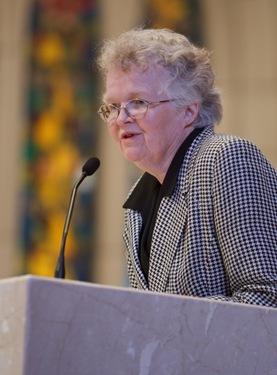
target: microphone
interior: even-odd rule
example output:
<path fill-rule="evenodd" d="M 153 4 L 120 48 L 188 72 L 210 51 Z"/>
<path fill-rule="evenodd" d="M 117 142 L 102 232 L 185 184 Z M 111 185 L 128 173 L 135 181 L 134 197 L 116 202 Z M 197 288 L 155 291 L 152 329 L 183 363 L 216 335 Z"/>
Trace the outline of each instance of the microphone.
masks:
<path fill-rule="evenodd" d="M 73 210 L 78 187 L 79 187 L 83 180 L 88 176 L 90 176 L 96 172 L 100 165 L 99 159 L 95 157 L 91 157 L 87 161 L 82 168 L 82 174 L 79 179 L 75 184 L 73 188 L 67 214 L 63 231 L 62 239 L 59 256 L 54 275 L 56 278 L 60 278 L 65 279 L 65 265 L 64 256 L 66 240 L 72 214 Z"/>

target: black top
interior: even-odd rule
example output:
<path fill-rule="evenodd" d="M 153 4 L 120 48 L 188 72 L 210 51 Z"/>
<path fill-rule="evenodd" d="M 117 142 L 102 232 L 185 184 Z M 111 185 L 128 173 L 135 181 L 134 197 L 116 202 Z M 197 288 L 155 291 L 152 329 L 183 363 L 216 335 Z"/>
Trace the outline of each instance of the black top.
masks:
<path fill-rule="evenodd" d="M 140 212 L 142 217 L 142 226 L 140 234 L 140 251 L 139 255 L 141 264 L 146 280 L 148 280 L 149 261 L 152 235 L 154 228 L 158 211 L 162 198 L 166 196 L 170 197 L 173 194 L 182 162 L 186 153 L 193 141 L 204 128 L 197 128 L 186 138 L 178 150 L 173 159 L 167 172 L 164 180 L 162 184 L 153 176 L 146 172 L 141 179 L 123 206 L 123 208 L 129 208 Z"/>

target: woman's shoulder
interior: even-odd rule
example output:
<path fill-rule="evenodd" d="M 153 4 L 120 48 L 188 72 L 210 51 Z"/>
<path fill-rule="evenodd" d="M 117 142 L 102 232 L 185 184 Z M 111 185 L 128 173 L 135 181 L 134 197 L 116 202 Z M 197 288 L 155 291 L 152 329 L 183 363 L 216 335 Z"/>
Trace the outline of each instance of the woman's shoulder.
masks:
<path fill-rule="evenodd" d="M 210 155 L 214 154 L 218 155 L 223 154 L 229 155 L 236 154 L 236 155 L 241 154 L 246 154 L 250 153 L 256 154 L 261 156 L 262 153 L 255 144 L 248 140 L 240 137 L 236 135 L 225 134 L 208 131 L 206 133 L 204 130 L 202 139 L 199 145 L 199 155 Z"/>
<path fill-rule="evenodd" d="M 235 135 L 222 134 L 213 133 L 203 138 L 196 157 L 196 164 L 208 166 L 213 169 L 216 165 L 221 166 L 221 169 L 228 169 L 233 168 L 236 170 L 240 169 L 245 171 L 248 170 L 264 171 L 276 179 L 276 172 L 274 168 L 262 152 L 253 142 Z"/>

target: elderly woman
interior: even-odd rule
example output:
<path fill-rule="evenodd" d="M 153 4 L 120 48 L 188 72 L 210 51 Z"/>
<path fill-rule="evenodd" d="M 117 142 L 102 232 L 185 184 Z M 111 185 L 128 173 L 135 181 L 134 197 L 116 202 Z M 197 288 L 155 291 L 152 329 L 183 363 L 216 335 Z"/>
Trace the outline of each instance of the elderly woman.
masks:
<path fill-rule="evenodd" d="M 222 107 L 219 92 L 214 86 L 214 75 L 207 51 L 191 44 L 185 36 L 163 29 L 135 29 L 105 42 L 98 60 L 98 65 L 105 78 L 106 87 L 103 102 L 98 112 L 108 126 L 109 133 L 120 148 L 124 156 L 144 172 L 142 176 L 132 188 L 125 204 L 125 223 L 124 238 L 127 250 L 128 275 L 132 287 L 147 290 L 277 307 L 277 215 L 276 206 L 277 183 L 276 172 L 258 149 L 251 143 L 238 137 L 214 134 L 214 125 L 222 119 Z"/>

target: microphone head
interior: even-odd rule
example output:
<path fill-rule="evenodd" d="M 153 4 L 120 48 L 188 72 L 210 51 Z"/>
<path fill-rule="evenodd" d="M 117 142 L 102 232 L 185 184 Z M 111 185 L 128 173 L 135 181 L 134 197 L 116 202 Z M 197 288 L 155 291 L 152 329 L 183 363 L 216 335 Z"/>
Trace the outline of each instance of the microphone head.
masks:
<path fill-rule="evenodd" d="M 86 175 L 87 176 L 89 176 L 96 172 L 100 165 L 100 163 L 99 159 L 95 157 L 92 157 L 88 159 L 82 168 L 82 173 Z"/>

